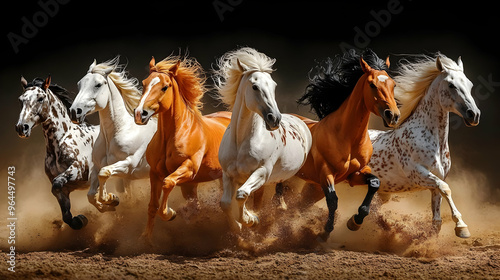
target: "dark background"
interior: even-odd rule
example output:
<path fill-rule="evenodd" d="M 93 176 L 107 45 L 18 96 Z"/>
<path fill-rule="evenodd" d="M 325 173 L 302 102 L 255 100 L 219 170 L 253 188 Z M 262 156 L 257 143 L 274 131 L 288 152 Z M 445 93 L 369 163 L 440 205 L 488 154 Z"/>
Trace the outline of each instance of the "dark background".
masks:
<path fill-rule="evenodd" d="M 468 169 L 487 176 L 493 189 L 499 189 L 494 179 L 498 174 L 496 160 L 500 155 L 497 145 L 500 134 L 497 121 L 499 117 L 500 72 L 498 68 L 498 22 L 497 3 L 489 1 L 399 1 L 399 13 L 393 14 L 383 25 L 376 23 L 373 14 L 386 9 L 392 1 L 377 1 L 363 2 L 355 1 L 329 2 L 307 1 L 299 2 L 241 1 L 79 1 L 73 0 L 65 4 L 58 4 L 58 11 L 45 22 L 26 43 L 19 46 L 19 53 L 15 53 L 7 35 L 11 32 L 22 36 L 23 16 L 33 23 L 33 16 L 43 10 L 37 1 L 20 1 L 12 3 L 2 11 L 0 90 L 1 129 L 2 143 L 1 152 L 2 170 L 11 164 L 21 164 L 21 159 L 45 149 L 40 127 L 34 130 L 30 139 L 21 141 L 14 131 L 20 108 L 16 99 L 22 92 L 18 81 L 23 74 L 29 81 L 38 76 L 45 78 L 50 72 L 53 81 L 77 93 L 77 81 L 83 77 L 94 58 L 101 62 L 120 54 L 131 75 L 142 80 L 147 76 L 147 65 L 152 55 L 158 61 L 172 53 L 187 52 L 198 60 L 207 72 L 222 54 L 239 46 L 250 46 L 276 59 L 274 78 L 278 85 L 277 91 L 278 103 L 282 111 L 312 116 L 307 108 L 299 107 L 294 103 L 307 84 L 308 71 L 318 60 L 341 53 L 340 43 L 356 46 L 356 28 L 372 27 L 368 45 L 382 58 L 390 54 L 394 66 L 400 54 L 432 53 L 438 51 L 455 60 L 462 55 L 466 74 L 475 86 L 472 92 L 482 113 L 480 126 L 468 129 L 459 118 L 452 118 L 450 133 L 452 155 L 455 160 L 460 159 Z M 205 103 L 204 114 L 223 109 L 207 95 L 204 99 Z M 221 20 L 213 3 L 229 5 Z M 37 168 L 42 168 L 42 162 L 30 162 Z"/>

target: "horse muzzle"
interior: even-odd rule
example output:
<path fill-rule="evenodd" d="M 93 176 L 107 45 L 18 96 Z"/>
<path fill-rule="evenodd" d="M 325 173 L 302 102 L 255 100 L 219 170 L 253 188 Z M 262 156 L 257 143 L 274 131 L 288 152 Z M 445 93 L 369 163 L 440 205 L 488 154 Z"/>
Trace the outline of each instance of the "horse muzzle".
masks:
<path fill-rule="evenodd" d="M 477 110 L 468 109 L 462 117 L 463 117 L 464 122 L 467 127 L 473 127 L 478 125 L 480 120 L 480 112 L 481 111 Z"/>
<path fill-rule="evenodd" d="M 83 123 L 86 114 L 84 113 L 82 108 L 75 108 L 71 107 L 70 110 L 70 118 L 72 122 L 76 124 L 80 124 Z"/>
<path fill-rule="evenodd" d="M 383 120 L 385 128 L 386 127 L 392 127 L 392 128 L 396 127 L 400 117 L 400 115 L 399 111 L 396 113 L 389 109 L 384 109 L 386 110 L 379 110 L 382 111 L 380 114 Z"/>
<path fill-rule="evenodd" d="M 267 113 L 264 118 L 267 130 L 272 131 L 278 129 L 280 124 L 281 120 L 282 117 L 280 113 Z"/>
<path fill-rule="evenodd" d="M 151 117 L 154 113 L 154 111 L 150 110 L 144 110 L 146 109 L 141 110 L 138 108 L 137 107 L 134 111 L 134 119 L 136 124 L 141 125 L 146 125 Z"/>
<path fill-rule="evenodd" d="M 20 138 L 27 138 L 30 136 L 31 132 L 31 128 L 32 128 L 29 124 L 25 123 L 17 123 L 15 127 L 17 133 Z"/>

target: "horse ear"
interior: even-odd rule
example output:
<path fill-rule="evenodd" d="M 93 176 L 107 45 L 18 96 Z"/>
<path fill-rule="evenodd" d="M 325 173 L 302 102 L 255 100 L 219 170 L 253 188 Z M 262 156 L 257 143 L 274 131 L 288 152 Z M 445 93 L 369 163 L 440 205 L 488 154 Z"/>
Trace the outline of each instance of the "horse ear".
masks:
<path fill-rule="evenodd" d="M 360 64 L 364 73 L 368 73 L 372 71 L 372 68 L 366 63 L 362 57 L 360 59 Z"/>
<path fill-rule="evenodd" d="M 149 63 L 149 67 L 150 73 L 156 70 L 155 64 L 155 60 L 153 55 L 152 58 Z"/>
<path fill-rule="evenodd" d="M 249 67 L 242 63 L 241 63 L 239 59 L 237 59 L 237 64 L 239 69 L 242 73 L 248 71 L 249 69 Z"/>
<path fill-rule="evenodd" d="M 24 90 L 25 88 L 26 90 L 27 84 L 27 83 L 26 79 L 22 76 L 21 77 L 21 84 Z"/>
<path fill-rule="evenodd" d="M 106 76 L 110 74 L 115 68 L 116 67 L 111 67 L 104 70 L 104 75 Z"/>
<path fill-rule="evenodd" d="M 50 73 L 42 85 L 42 88 L 45 92 L 48 89 L 51 83 L 51 76 Z"/>
<path fill-rule="evenodd" d="M 445 67 L 443 66 L 439 56 L 436 59 L 436 68 L 441 72 L 445 70 Z"/>
<path fill-rule="evenodd" d="M 88 70 L 88 72 L 89 74 L 96 65 L 97 65 L 96 60 L 95 58 L 92 64 L 91 64 Z"/>
<path fill-rule="evenodd" d="M 463 73 L 464 68 L 463 67 L 463 63 L 461 57 L 462 56 L 459 56 L 457 62 L 458 67 L 460 68 Z"/>
<path fill-rule="evenodd" d="M 181 62 L 180 60 L 178 61 L 177 62 L 177 63 L 171 67 L 170 68 L 168 71 L 171 72 L 173 76 L 176 76 Z"/>
<path fill-rule="evenodd" d="M 390 67 L 390 63 L 389 56 L 390 58 L 389 54 L 386 59 L 385 63 L 388 69 Z"/>

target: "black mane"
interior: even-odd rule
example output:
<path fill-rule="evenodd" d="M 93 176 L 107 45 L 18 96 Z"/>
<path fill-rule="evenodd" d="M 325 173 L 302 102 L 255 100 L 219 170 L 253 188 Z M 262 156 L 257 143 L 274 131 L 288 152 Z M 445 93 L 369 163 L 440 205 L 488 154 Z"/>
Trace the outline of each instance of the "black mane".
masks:
<path fill-rule="evenodd" d="M 309 84 L 306 88 L 304 95 L 297 102 L 302 105 L 310 105 L 313 112 L 321 119 L 338 109 L 341 105 L 351 94 L 358 80 L 364 73 L 360 64 L 361 55 L 368 65 L 376 70 L 389 70 L 384 61 L 381 59 L 370 49 L 365 50 L 362 54 L 353 49 L 351 49 L 341 55 L 336 55 L 334 59 L 328 58 L 314 66 L 309 73 Z"/>
<path fill-rule="evenodd" d="M 50 83 L 52 84 L 48 87 L 64 105 L 66 108 L 69 115 L 69 109 L 71 106 L 73 102 L 72 98 L 70 96 L 70 92 L 61 86 L 54 84 Z M 41 88 L 42 88 L 43 84 L 45 80 L 41 78 L 37 77 L 31 82 L 27 84 L 27 87 L 30 87 L 35 86 Z"/>

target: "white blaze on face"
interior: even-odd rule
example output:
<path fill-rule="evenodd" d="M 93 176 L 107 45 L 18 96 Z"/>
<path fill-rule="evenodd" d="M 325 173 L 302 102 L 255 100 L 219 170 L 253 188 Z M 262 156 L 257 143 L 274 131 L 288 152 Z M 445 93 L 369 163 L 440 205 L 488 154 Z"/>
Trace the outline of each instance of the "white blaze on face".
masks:
<path fill-rule="evenodd" d="M 142 111 L 143 110 L 143 106 L 150 93 L 153 86 L 160 82 L 160 81 L 159 77 L 156 77 L 152 79 L 150 83 L 146 89 L 146 91 L 143 96 L 140 103 L 137 108 L 136 110 Z"/>
<path fill-rule="evenodd" d="M 389 77 L 385 75 L 378 75 L 377 77 L 380 82 L 384 83 Z"/>

